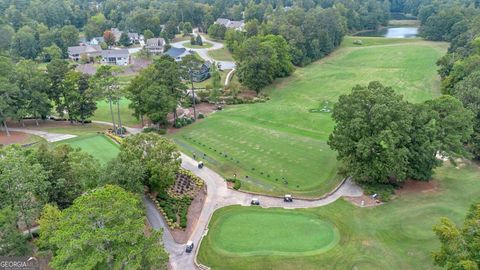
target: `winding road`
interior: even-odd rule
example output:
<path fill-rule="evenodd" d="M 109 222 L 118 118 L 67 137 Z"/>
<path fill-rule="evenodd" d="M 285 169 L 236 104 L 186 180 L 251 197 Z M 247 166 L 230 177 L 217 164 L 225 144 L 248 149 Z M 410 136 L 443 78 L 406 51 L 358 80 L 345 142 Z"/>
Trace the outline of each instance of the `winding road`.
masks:
<path fill-rule="evenodd" d="M 208 55 L 208 51 L 217 50 L 223 48 L 224 46 L 222 43 L 216 42 L 206 38 L 206 37 L 194 31 L 194 34 L 200 35 L 201 36 L 203 41 L 209 43 L 210 43 L 214 46 L 207 48 L 188 48 L 184 46 L 184 44 L 190 42 L 189 40 L 172 43 L 170 45 L 174 47 L 180 48 L 184 48 L 195 52 L 203 59 L 207 61 L 219 63 L 222 69 L 235 69 L 236 65 L 234 61 L 218 61 L 214 59 Z"/>
<path fill-rule="evenodd" d="M 165 248 L 170 256 L 170 263 L 171 269 L 188 270 L 199 269 L 199 267 L 196 261 L 196 256 L 202 237 L 208 233 L 208 223 L 215 210 L 225 206 L 234 205 L 250 206 L 250 202 L 253 197 L 258 198 L 263 208 L 278 207 L 289 209 L 310 208 L 323 206 L 334 202 L 338 199 L 344 196 L 355 197 L 361 196 L 363 192 L 360 187 L 355 184 L 349 179 L 345 180 L 334 191 L 323 198 L 316 200 L 309 200 L 295 199 L 290 203 L 285 203 L 281 198 L 262 195 L 254 195 L 230 189 L 228 189 L 225 179 L 215 172 L 207 167 L 199 169 L 197 161 L 186 155 L 181 152 L 182 167 L 192 172 L 199 177 L 205 182 L 207 189 L 207 194 L 201 213 L 190 238 L 195 244 L 193 253 L 185 253 L 185 244 L 176 243 L 163 218 L 160 214 L 152 200 L 145 196 L 142 199 L 145 205 L 147 218 L 151 226 L 157 230 L 163 230 L 163 241 Z M 18 128 L 14 131 L 29 133 L 41 136 L 45 138 L 51 138 L 47 141 L 57 141 L 61 139 L 71 138 L 74 135 L 64 134 L 57 134 L 32 130 Z M 142 131 L 138 128 L 126 128 L 132 135 Z M 111 125 L 109 122 L 93 121 L 100 124 Z M 208 267 L 200 265 L 201 269 L 209 269 Z"/>

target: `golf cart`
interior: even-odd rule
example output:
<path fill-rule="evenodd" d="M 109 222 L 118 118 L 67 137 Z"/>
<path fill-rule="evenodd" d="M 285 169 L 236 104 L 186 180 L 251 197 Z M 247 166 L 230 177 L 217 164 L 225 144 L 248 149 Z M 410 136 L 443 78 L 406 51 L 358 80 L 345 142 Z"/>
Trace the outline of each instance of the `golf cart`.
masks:
<path fill-rule="evenodd" d="M 188 241 L 186 245 L 186 253 L 191 253 L 194 247 L 194 245 L 192 241 Z"/>
<path fill-rule="evenodd" d="M 205 166 L 204 165 L 202 161 L 201 161 L 199 162 L 198 163 L 198 168 L 201 169 Z"/>
<path fill-rule="evenodd" d="M 284 202 L 293 202 L 293 199 L 291 195 L 290 194 L 286 194 L 284 197 Z"/>
<path fill-rule="evenodd" d="M 260 205 L 260 203 L 258 199 L 256 198 L 252 198 L 251 203 L 251 205 Z"/>

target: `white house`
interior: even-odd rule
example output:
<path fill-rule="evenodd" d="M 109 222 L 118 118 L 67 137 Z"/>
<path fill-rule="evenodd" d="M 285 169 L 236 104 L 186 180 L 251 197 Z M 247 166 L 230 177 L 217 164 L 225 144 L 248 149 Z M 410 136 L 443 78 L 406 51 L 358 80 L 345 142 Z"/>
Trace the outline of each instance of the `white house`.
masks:
<path fill-rule="evenodd" d="M 145 46 L 145 49 L 152 54 L 161 54 L 164 52 L 165 40 L 162 38 L 150 38 L 152 39 L 147 39 Z"/>
<path fill-rule="evenodd" d="M 233 29 L 237 31 L 243 31 L 244 29 L 245 24 L 243 20 L 239 21 L 235 21 L 223 18 L 218 18 L 215 22 L 215 24 L 223 25 L 227 28 Z"/>
<path fill-rule="evenodd" d="M 102 37 L 95 37 L 93 38 L 89 41 L 90 46 L 91 45 L 100 45 L 103 41 L 104 43 L 104 38 Z"/>
<path fill-rule="evenodd" d="M 101 55 L 102 50 L 100 46 L 98 45 L 85 45 L 83 46 L 78 46 L 68 47 L 67 49 L 69 58 L 75 61 L 79 61 L 82 56 L 85 56 L 89 58 L 93 58 Z"/>
<path fill-rule="evenodd" d="M 126 65 L 130 64 L 130 55 L 128 50 L 126 49 L 119 49 L 117 50 L 106 50 L 102 51 L 101 55 L 102 57 L 102 63 L 105 64 L 110 64 L 122 66 L 126 66 Z"/>

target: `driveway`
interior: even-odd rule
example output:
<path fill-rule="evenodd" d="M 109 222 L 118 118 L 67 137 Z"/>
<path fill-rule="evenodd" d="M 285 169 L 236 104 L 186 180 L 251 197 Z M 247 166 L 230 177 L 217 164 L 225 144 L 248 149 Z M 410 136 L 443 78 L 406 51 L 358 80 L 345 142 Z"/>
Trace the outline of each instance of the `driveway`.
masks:
<path fill-rule="evenodd" d="M 234 61 L 219 61 L 212 58 L 208 55 L 208 51 L 220 49 L 224 47 L 225 46 L 221 43 L 213 41 L 198 33 L 196 33 L 196 34 L 201 36 L 204 42 L 207 42 L 212 44 L 213 46 L 209 48 L 197 48 L 199 49 L 186 48 L 184 45 L 185 43 L 190 42 L 189 40 L 176 42 L 170 44 L 171 46 L 179 48 L 183 48 L 196 52 L 203 59 L 207 61 L 214 62 L 216 62 L 220 64 L 223 70 L 228 69 L 235 69 L 236 66 Z"/>

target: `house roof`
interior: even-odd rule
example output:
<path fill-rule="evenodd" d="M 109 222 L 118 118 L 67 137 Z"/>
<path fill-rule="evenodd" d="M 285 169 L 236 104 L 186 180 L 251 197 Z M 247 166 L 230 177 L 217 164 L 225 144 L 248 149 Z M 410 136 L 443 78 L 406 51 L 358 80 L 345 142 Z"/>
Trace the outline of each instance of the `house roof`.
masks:
<path fill-rule="evenodd" d="M 182 56 L 184 53 L 185 55 L 186 49 L 184 48 L 171 47 L 168 51 L 165 52 L 165 54 L 175 59 L 176 58 Z"/>
<path fill-rule="evenodd" d="M 128 37 L 131 39 L 139 39 L 139 34 L 137 33 L 128 33 Z"/>
<path fill-rule="evenodd" d="M 243 27 L 244 26 L 244 22 L 243 20 L 239 21 L 235 21 L 223 18 L 218 18 L 215 23 L 223 25 L 228 28 L 234 28 L 234 29 Z"/>
<path fill-rule="evenodd" d="M 67 49 L 69 54 L 77 54 L 90 53 L 94 53 L 102 51 L 101 47 L 98 45 L 87 45 L 83 46 L 78 46 L 68 47 L 68 49 Z"/>
<path fill-rule="evenodd" d="M 106 50 L 102 51 L 102 57 L 118 57 L 127 58 L 129 57 L 129 53 L 128 49 L 119 49 L 117 50 Z"/>
<path fill-rule="evenodd" d="M 165 44 L 165 40 L 162 38 L 149 38 L 151 39 L 147 39 L 146 44 L 147 49 L 149 47 L 164 46 Z"/>

